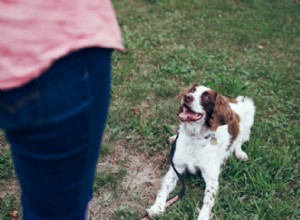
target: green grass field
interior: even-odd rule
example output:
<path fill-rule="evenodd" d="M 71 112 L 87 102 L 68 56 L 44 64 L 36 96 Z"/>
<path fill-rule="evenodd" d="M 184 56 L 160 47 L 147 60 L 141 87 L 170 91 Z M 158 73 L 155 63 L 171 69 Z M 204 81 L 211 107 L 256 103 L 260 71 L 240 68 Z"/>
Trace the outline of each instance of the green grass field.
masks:
<path fill-rule="evenodd" d="M 95 182 L 95 197 L 91 206 L 92 219 L 101 220 L 137 220 L 143 216 L 145 209 L 152 205 L 160 185 L 160 179 L 168 168 L 169 145 L 167 141 L 168 137 L 176 132 L 178 127 L 177 113 L 179 101 L 176 96 L 182 90 L 197 82 L 208 86 L 229 97 L 244 95 L 252 97 L 256 105 L 256 115 L 250 141 L 243 146 L 249 157 L 249 162 L 241 162 L 232 157 L 224 168 L 220 178 L 220 189 L 214 209 L 214 219 L 259 220 L 281 220 L 300 219 L 300 82 L 300 2 L 296 0 L 230 0 L 226 1 L 192 0 L 113 0 L 122 30 L 126 51 L 122 53 L 114 53 L 113 72 L 112 101 Z M 8 186 L 15 182 L 9 152 L 0 133 L 0 193 L 0 219 L 9 219 L 12 211 L 17 210 L 20 217 L 19 190 L 11 190 Z M 201 177 L 187 176 L 187 195 L 156 220 L 197 220 L 197 208 L 202 206 L 204 183 Z"/>

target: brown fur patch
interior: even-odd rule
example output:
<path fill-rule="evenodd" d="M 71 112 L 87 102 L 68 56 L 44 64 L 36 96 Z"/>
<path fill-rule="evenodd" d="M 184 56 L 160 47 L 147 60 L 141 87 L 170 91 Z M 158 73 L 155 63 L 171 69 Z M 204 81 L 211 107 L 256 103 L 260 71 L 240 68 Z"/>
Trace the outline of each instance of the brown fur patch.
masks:
<path fill-rule="evenodd" d="M 185 95 L 189 93 L 195 89 L 195 87 L 200 86 L 200 84 L 196 83 L 191 87 L 183 90 L 177 95 L 177 98 L 182 99 Z"/>
<path fill-rule="evenodd" d="M 209 127 L 211 127 L 210 122 L 210 120 L 212 117 L 213 112 L 217 95 L 217 92 L 213 91 L 215 90 L 210 90 L 203 93 L 201 99 L 201 104 L 206 112 L 205 124 Z M 207 95 L 209 96 L 209 100 L 205 100 L 204 96 Z"/>
<path fill-rule="evenodd" d="M 237 104 L 235 103 L 239 102 L 235 99 L 228 98 L 228 101 L 231 103 Z"/>
<path fill-rule="evenodd" d="M 219 94 L 217 94 L 215 102 L 215 104 L 212 116 L 210 120 L 211 130 L 216 130 L 218 126 L 224 125 L 227 124 L 228 126 L 228 131 L 232 137 L 231 138 L 231 143 L 236 139 L 239 133 L 239 123 L 240 119 L 238 115 L 230 108 L 229 103 L 229 102 L 233 102 L 234 99 L 228 99 L 225 97 Z"/>
<path fill-rule="evenodd" d="M 233 112 L 234 117 L 232 121 L 228 124 L 228 130 L 231 135 L 232 135 L 231 142 L 232 143 L 237 137 L 240 131 L 239 126 L 240 119 L 238 115 L 237 114 Z"/>
<path fill-rule="evenodd" d="M 217 92 L 213 90 L 211 90 L 207 91 L 207 92 L 211 100 L 212 103 L 213 101 L 213 104 L 216 100 L 217 94 Z"/>

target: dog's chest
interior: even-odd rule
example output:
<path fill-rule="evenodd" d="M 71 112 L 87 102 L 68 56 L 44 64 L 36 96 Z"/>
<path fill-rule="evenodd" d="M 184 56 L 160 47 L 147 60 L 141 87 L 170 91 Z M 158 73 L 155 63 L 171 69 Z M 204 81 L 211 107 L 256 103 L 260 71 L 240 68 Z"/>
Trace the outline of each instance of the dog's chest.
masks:
<path fill-rule="evenodd" d="M 177 141 L 176 148 L 176 149 L 173 160 L 176 165 L 186 167 L 189 171 L 193 173 L 197 172 L 198 169 L 201 169 L 201 167 L 204 167 L 207 163 L 216 162 L 218 161 L 218 156 L 217 147 L 218 146 L 211 143 L 211 138 L 191 138 L 179 137 Z"/>

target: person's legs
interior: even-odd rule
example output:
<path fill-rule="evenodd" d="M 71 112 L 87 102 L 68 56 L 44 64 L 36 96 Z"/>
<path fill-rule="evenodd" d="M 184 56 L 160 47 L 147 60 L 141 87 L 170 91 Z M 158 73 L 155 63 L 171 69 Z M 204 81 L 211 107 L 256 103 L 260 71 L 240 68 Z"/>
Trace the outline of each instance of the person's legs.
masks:
<path fill-rule="evenodd" d="M 88 203 L 91 198 L 94 177 L 100 146 L 101 137 L 103 132 L 109 104 L 111 68 L 111 49 L 90 48 L 75 52 L 59 60 L 39 78 L 20 88 L 0 93 L 0 126 L 6 131 L 6 135 L 11 147 L 15 169 L 21 185 L 22 193 L 23 219 L 29 220 L 54 219 L 58 220 L 66 219 L 83 220 Z"/>

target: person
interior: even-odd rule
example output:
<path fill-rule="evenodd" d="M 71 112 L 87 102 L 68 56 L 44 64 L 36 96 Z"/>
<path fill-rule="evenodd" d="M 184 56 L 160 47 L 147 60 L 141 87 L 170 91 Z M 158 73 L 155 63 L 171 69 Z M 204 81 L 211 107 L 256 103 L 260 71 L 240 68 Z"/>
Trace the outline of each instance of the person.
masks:
<path fill-rule="evenodd" d="M 81 220 L 86 218 L 86 211 L 93 192 L 93 184 L 100 147 L 101 138 L 103 133 L 108 112 L 111 78 L 111 55 L 113 50 L 123 51 L 122 38 L 114 9 L 110 0 L 16 0 L 12 1 L 0 0 L 0 119 L 0 127 L 4 130 L 11 149 L 14 165 L 21 189 L 22 216 L 24 220 L 70 220 Z"/>

